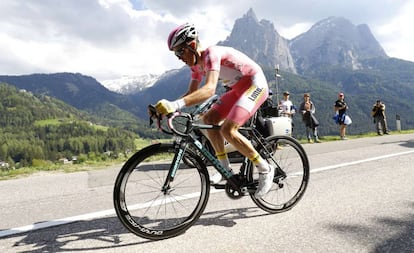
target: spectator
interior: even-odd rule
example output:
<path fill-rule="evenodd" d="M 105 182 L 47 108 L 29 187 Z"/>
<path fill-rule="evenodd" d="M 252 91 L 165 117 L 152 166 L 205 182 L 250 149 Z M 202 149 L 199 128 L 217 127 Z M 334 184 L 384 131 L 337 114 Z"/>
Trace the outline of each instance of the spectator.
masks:
<path fill-rule="evenodd" d="M 299 110 L 302 114 L 302 119 L 305 124 L 306 128 L 306 134 L 308 142 L 309 143 L 314 143 L 312 142 L 320 143 L 320 141 L 318 137 L 317 128 L 319 124 L 319 123 L 314 114 L 316 109 L 313 103 L 310 99 L 310 94 L 305 92 L 304 96 L 304 100 L 300 105 Z"/>
<path fill-rule="evenodd" d="M 292 101 L 289 98 L 290 94 L 289 91 L 284 91 L 283 93 L 284 99 L 282 99 L 279 103 L 278 109 L 279 111 L 279 115 L 283 117 L 287 117 L 292 118 L 295 113 L 296 113 L 296 111 L 295 106 L 294 106 Z M 291 133 L 293 137 L 293 128 L 294 126 L 293 119 L 292 119 L 292 122 Z"/>
<path fill-rule="evenodd" d="M 295 108 L 292 101 L 289 98 L 290 94 L 289 91 L 284 91 L 283 96 L 285 97 L 279 103 L 279 108 L 280 116 L 291 117 L 296 113 Z"/>
<path fill-rule="evenodd" d="M 340 125 L 340 136 L 341 140 L 347 140 L 346 135 L 346 128 L 347 124 L 345 124 L 346 112 L 348 108 L 348 106 L 344 99 L 344 92 L 343 94 L 342 92 L 338 94 L 338 98 L 335 103 L 334 106 L 334 110 L 336 113 L 336 123 Z"/>
<path fill-rule="evenodd" d="M 273 96 L 273 92 L 270 88 L 269 91 L 269 97 L 265 100 L 263 104 L 261 105 L 260 110 L 262 117 L 266 118 L 273 117 L 278 117 L 279 115 L 277 106 L 273 101 L 272 94 Z"/>
<path fill-rule="evenodd" d="M 377 100 L 372 109 L 372 115 L 374 119 L 374 123 L 376 126 L 376 130 L 378 135 L 387 134 L 389 134 L 387 124 L 385 112 L 385 104 L 380 101 L 382 100 Z"/>

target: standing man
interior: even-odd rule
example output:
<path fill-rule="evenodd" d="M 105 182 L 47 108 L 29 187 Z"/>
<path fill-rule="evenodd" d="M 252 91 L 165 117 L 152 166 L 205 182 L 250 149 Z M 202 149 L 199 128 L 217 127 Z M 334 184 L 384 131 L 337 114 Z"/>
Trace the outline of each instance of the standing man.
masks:
<path fill-rule="evenodd" d="M 377 100 L 372 109 L 372 115 L 374 119 L 374 123 L 376 124 L 376 130 L 378 135 L 387 134 L 389 134 L 387 126 L 385 111 L 385 104 L 380 101 L 382 100 Z"/>
<path fill-rule="evenodd" d="M 281 100 L 279 104 L 279 106 L 280 116 L 291 117 L 296 113 L 293 103 L 290 99 L 289 100 L 290 95 L 289 91 L 284 91 L 283 93 L 284 99 Z"/>
<path fill-rule="evenodd" d="M 340 136 L 341 140 L 347 140 L 346 135 L 346 127 L 347 125 L 345 123 L 346 111 L 348 108 L 348 106 L 344 99 L 344 92 L 343 94 L 342 92 L 338 94 L 338 98 L 335 102 L 334 107 L 334 111 L 336 112 L 337 116 L 336 123 L 340 125 Z"/>
<path fill-rule="evenodd" d="M 284 91 L 283 94 L 284 98 L 280 101 L 278 107 L 279 115 L 283 117 L 287 117 L 292 118 L 293 116 L 296 112 L 295 106 L 294 106 L 292 101 L 289 99 L 290 95 L 289 91 Z M 291 121 L 291 133 L 293 137 L 293 130 L 294 126 L 293 119 Z"/>
<path fill-rule="evenodd" d="M 305 124 L 306 128 L 306 134 L 308 142 L 309 143 L 320 143 L 320 141 L 318 137 L 317 128 L 319 124 L 319 123 L 314 114 L 315 114 L 316 109 L 313 103 L 310 99 L 310 94 L 305 92 L 304 96 L 304 100 L 300 105 L 299 110 L 302 114 L 302 120 Z"/>

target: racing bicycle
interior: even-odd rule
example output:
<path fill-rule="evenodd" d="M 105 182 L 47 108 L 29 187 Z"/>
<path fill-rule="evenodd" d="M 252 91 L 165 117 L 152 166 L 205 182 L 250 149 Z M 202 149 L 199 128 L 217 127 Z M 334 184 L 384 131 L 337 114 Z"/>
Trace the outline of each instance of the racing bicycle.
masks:
<path fill-rule="evenodd" d="M 244 157 L 240 163 L 232 164 L 233 171 L 225 169 L 215 157 L 214 152 L 201 143 L 199 139 L 200 135 L 194 132 L 201 130 L 221 128 L 220 126 L 201 124 L 197 118 L 210 107 L 214 100 L 210 99 L 199 106 L 191 113 L 181 112 L 176 112 L 166 117 L 157 116 L 153 106 L 148 106 L 151 113 L 150 122 L 155 118 L 159 129 L 163 132 L 174 136 L 172 143 L 156 143 L 148 146 L 138 151 L 128 159 L 121 169 L 116 179 L 113 194 L 114 207 L 117 215 L 123 225 L 131 232 L 138 236 L 152 240 L 159 240 L 174 237 L 183 233 L 193 225 L 202 214 L 207 204 L 211 187 L 225 192 L 230 199 L 238 199 L 248 195 L 258 207 L 269 213 L 278 213 L 288 211 L 297 204 L 304 194 L 309 180 L 309 162 L 305 151 L 298 141 L 289 136 L 266 136 L 260 133 L 256 127 L 258 112 L 247 123 L 238 130 L 249 139 L 256 149 L 275 169 L 272 189 L 264 197 L 256 198 L 254 194 L 258 185 L 258 171 L 249 159 Z M 225 180 L 221 183 L 211 184 L 208 176 L 218 170 Z M 236 166 L 241 168 L 235 171 Z"/>

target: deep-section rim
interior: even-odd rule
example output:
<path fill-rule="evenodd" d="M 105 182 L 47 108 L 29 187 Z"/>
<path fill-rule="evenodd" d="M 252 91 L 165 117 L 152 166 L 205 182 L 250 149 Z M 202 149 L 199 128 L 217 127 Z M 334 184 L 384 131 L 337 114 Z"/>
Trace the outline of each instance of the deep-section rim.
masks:
<path fill-rule="evenodd" d="M 180 224 L 174 227 L 164 230 L 155 230 L 142 226 L 135 221 L 130 214 L 126 206 L 124 194 L 127 180 L 134 169 L 147 158 L 160 153 L 167 152 L 175 152 L 174 146 L 173 144 L 159 143 L 147 147 L 139 151 L 130 158 L 124 165 L 119 173 L 115 183 L 113 196 L 114 206 L 117 215 L 121 222 L 128 230 L 136 235 L 147 239 L 156 240 L 160 240 L 170 238 L 182 234 L 197 221 L 204 210 L 208 201 L 209 193 L 208 174 L 207 170 L 198 157 L 192 151 L 187 149 L 185 152 L 185 156 L 193 161 L 196 166 L 202 184 L 199 199 L 194 209 L 188 217 Z"/>
<path fill-rule="evenodd" d="M 309 161 L 305 151 L 302 146 L 299 142 L 293 138 L 289 136 L 272 136 L 267 138 L 266 139 L 266 146 L 277 147 L 277 143 L 283 141 L 292 147 L 296 150 L 302 162 L 303 168 L 303 178 L 301 184 L 296 193 L 290 200 L 285 202 L 285 204 L 281 205 L 275 205 L 266 201 L 266 195 L 262 198 L 256 198 L 252 192 L 250 195 L 252 199 L 258 207 L 270 213 L 278 213 L 287 211 L 293 208 L 299 201 L 303 196 L 306 190 L 308 184 L 309 178 Z M 253 165 L 250 162 L 248 170 L 249 181 L 253 179 Z M 282 151 L 283 153 L 283 146 Z"/>

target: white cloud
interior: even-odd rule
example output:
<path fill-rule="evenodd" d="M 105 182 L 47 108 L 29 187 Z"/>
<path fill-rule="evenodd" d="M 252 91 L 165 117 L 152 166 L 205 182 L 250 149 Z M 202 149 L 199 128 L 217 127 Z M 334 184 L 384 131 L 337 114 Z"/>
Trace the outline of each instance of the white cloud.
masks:
<path fill-rule="evenodd" d="M 381 44 L 389 56 L 409 60 L 414 62 L 414 50 L 412 50 L 412 46 L 414 42 L 414 35 L 412 31 L 412 25 L 414 22 L 414 2 L 411 1 L 406 3 L 399 13 L 393 18 L 383 24 L 378 26 L 375 31 L 378 39 L 382 42 Z"/>
<path fill-rule="evenodd" d="M 135 75 L 147 73 L 161 73 L 167 70 L 183 66 L 167 48 L 166 39 L 170 30 L 185 22 L 192 22 L 198 27 L 202 44 L 206 46 L 225 39 L 229 34 L 236 19 L 241 17 L 252 7 L 259 19 L 267 19 L 274 23 L 276 29 L 284 37 L 290 39 L 309 29 L 314 23 L 330 16 L 343 16 L 355 24 L 367 23 L 389 56 L 414 61 L 414 53 L 411 49 L 414 39 L 409 27 L 412 22 L 411 14 L 414 10 L 414 4 L 405 0 L 351 0 L 344 2 L 325 0 L 295 0 L 291 1 L 275 0 L 241 0 L 237 2 L 217 0 L 200 1 L 138 0 L 72 0 L 68 1 L 58 0 L 1 0 L 0 6 L 0 74 L 17 74 L 65 72 L 77 72 L 95 77 L 99 80 L 111 79 L 126 75 Z"/>

